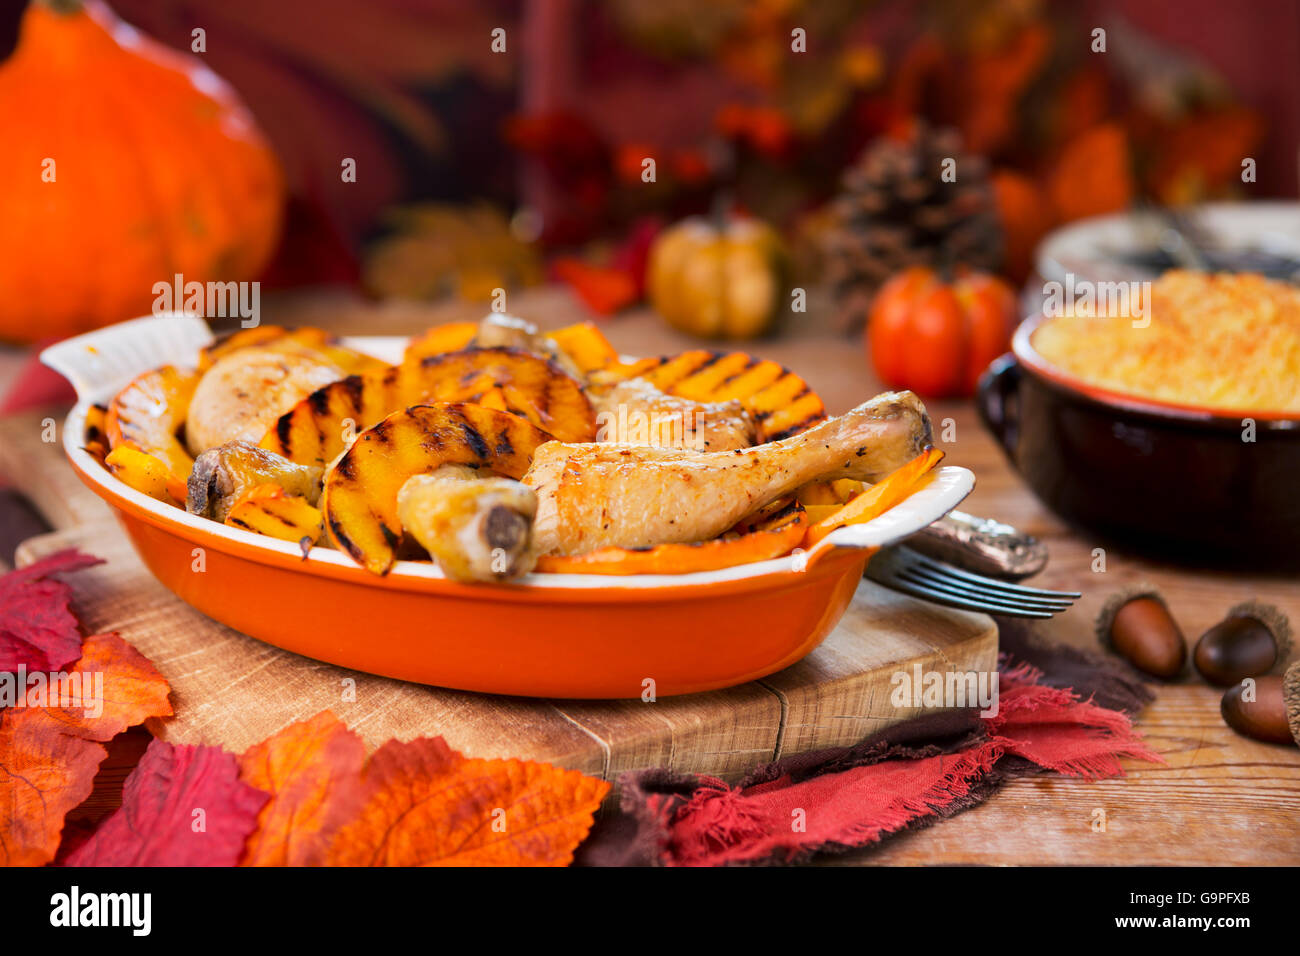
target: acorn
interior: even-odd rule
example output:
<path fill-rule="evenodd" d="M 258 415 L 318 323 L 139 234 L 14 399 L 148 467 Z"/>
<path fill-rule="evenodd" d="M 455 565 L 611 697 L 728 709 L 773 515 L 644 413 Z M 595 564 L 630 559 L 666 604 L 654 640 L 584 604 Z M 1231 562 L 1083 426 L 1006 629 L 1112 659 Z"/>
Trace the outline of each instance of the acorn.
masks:
<path fill-rule="evenodd" d="M 1300 660 L 1288 667 L 1283 679 L 1283 694 L 1290 732 L 1297 745 L 1300 746 Z"/>
<path fill-rule="evenodd" d="M 1221 713 L 1228 726 L 1241 735 L 1265 742 L 1289 744 L 1295 743 L 1288 714 L 1288 707 L 1284 697 L 1283 677 L 1277 675 L 1265 675 L 1244 680 L 1224 693 L 1221 703 Z M 1246 687 L 1252 681 L 1254 685 L 1254 701 L 1244 701 Z"/>
<path fill-rule="evenodd" d="M 1285 614 L 1275 606 L 1249 600 L 1232 607 L 1221 621 L 1205 632 L 1197 642 L 1193 656 L 1194 666 L 1207 682 L 1216 686 L 1226 687 L 1241 682 L 1244 678 L 1267 674 L 1290 655 L 1292 644 L 1291 626 Z"/>
<path fill-rule="evenodd" d="M 1099 641 L 1112 649 L 1140 670 L 1155 677 L 1166 679 L 1176 677 L 1183 671 L 1187 654 L 1185 638 L 1170 613 L 1164 598 L 1155 587 L 1140 585 L 1111 595 L 1100 610 L 1095 625 Z"/>

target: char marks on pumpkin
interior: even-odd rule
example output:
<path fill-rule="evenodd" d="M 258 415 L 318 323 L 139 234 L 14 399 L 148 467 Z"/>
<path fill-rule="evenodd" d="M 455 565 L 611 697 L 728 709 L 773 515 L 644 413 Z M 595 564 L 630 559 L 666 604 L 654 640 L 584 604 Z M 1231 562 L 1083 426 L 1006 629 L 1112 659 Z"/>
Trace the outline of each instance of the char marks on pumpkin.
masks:
<path fill-rule="evenodd" d="M 515 450 L 507 429 L 503 428 L 498 433 L 495 445 L 495 451 L 497 455 L 513 455 Z"/>
<path fill-rule="evenodd" d="M 480 461 L 488 461 L 490 449 L 481 432 L 473 425 L 462 418 L 460 426 L 465 439 L 471 450 Z"/>
<path fill-rule="evenodd" d="M 774 441 L 797 434 L 827 418 L 823 403 L 802 378 L 776 362 L 760 359 L 747 353 L 697 349 L 673 355 L 642 360 L 631 367 L 630 375 L 643 378 L 665 393 L 703 402 L 740 401 L 755 418 L 761 442 Z M 714 381 L 709 372 L 721 363 L 725 372 Z"/>
<path fill-rule="evenodd" d="M 310 407 L 317 415 L 322 416 L 328 413 L 329 409 L 329 401 L 330 395 L 328 387 L 318 389 L 310 394 L 307 400 Z"/>

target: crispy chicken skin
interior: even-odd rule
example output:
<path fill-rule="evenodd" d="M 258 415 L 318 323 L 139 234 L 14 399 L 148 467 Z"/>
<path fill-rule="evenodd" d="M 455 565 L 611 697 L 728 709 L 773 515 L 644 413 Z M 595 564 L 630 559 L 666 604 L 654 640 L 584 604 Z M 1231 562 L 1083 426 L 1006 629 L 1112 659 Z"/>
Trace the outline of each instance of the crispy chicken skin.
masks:
<path fill-rule="evenodd" d="M 512 479 L 489 476 L 463 465 L 443 465 L 431 474 L 414 476 L 405 482 L 398 494 L 398 517 L 404 531 L 423 546 L 450 579 L 464 582 L 509 580 L 529 572 L 535 563 L 536 553 L 532 547 L 531 524 L 537 504 L 533 490 Z"/>
<path fill-rule="evenodd" d="M 230 441 L 258 442 L 279 416 L 317 389 L 346 376 L 344 371 L 328 361 L 308 354 L 288 353 L 271 348 L 245 348 L 218 359 L 200 380 L 190 405 L 186 425 L 186 443 L 194 456 Z"/>
<path fill-rule="evenodd" d="M 621 381 L 605 387 L 590 388 L 589 393 L 597 417 L 598 437 L 600 441 L 708 451 L 722 451 L 751 447 L 756 437 L 756 428 L 753 418 L 739 400 L 705 403 L 666 394 L 644 379 L 636 378 Z"/>
<path fill-rule="evenodd" d="M 574 444 L 551 442 L 541 445 L 523 482 L 537 491 L 538 505 L 533 532 L 538 553 L 579 554 L 602 546 L 649 547 L 663 543 L 698 541 L 717 536 L 763 505 L 812 481 L 845 478 L 876 482 L 932 445 L 931 426 L 922 402 L 911 392 L 884 393 L 842 416 L 828 420 L 794 437 L 749 448 L 708 452 L 606 443 Z"/>

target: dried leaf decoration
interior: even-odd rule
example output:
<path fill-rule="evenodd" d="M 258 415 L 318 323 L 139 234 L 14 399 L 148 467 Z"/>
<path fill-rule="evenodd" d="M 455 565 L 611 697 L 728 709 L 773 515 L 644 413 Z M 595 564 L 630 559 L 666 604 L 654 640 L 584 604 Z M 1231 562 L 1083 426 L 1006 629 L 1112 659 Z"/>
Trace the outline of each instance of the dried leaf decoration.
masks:
<path fill-rule="evenodd" d="M 250 748 L 240 759 L 240 780 L 272 795 L 258 817 L 258 827 L 248 841 L 242 865 L 261 866 L 309 866 L 322 864 L 328 845 L 341 826 L 356 816 L 363 802 L 362 769 L 365 759 L 365 744 L 331 713 L 326 711 L 310 719 L 290 725 L 271 738 Z"/>
<path fill-rule="evenodd" d="M 41 866 L 53 859 L 58 847 L 66 814 L 90 796 L 94 775 L 108 751 L 98 744 L 63 736 L 43 722 L 14 719 L 16 712 L 10 711 L 0 724 L 0 847 L 0 866 Z"/>
<path fill-rule="evenodd" d="M 58 858 L 64 866 L 384 865 L 568 865 L 610 784 L 577 772 L 528 761 L 468 759 L 452 751 L 441 738 L 386 743 L 366 762 L 363 742 L 329 711 L 290 726 L 238 758 L 216 747 L 175 746 L 155 739 L 125 784 L 122 805 L 91 834 L 74 833 Z M 96 773 L 107 752 L 102 743 L 146 719 L 172 715 L 167 682 L 148 660 L 115 634 L 93 635 L 82 642 L 67 586 L 47 576 L 99 563 L 97 559 L 68 550 L 0 579 L 0 649 L 17 667 L 30 665 L 26 684 L 0 670 L 16 705 L 0 712 L 0 865 L 43 865 L 56 858 L 67 813 L 90 796 Z M 31 681 L 79 654 L 76 665 L 62 669 L 70 683 L 39 686 Z M 48 691 L 68 689 L 75 678 L 78 699 L 60 699 Z"/>
<path fill-rule="evenodd" d="M 148 660 L 113 633 L 86 637 L 79 662 L 66 673 L 77 679 L 86 697 L 67 706 L 17 706 L 0 714 L 0 865 L 44 865 L 56 855 L 65 815 L 90 795 L 96 770 L 108 752 L 100 743 L 149 718 L 171 715 L 167 683 Z M 102 683 L 98 696 L 93 690 L 100 679 Z"/>
<path fill-rule="evenodd" d="M 259 812 L 269 795 L 240 781 L 237 759 L 217 747 L 175 745 L 153 740 L 141 761 L 125 783 L 122 806 L 103 822 L 96 832 L 67 858 L 66 866 L 234 866 L 242 854 L 247 837 L 256 826 Z"/>
<path fill-rule="evenodd" d="M 468 759 L 452 751 L 442 738 L 422 738 L 406 743 L 391 740 L 374 753 L 365 770 L 366 801 L 359 817 L 340 831 L 325 861 L 331 865 L 392 866 L 433 865 L 468 866 L 565 866 L 590 828 L 595 810 L 609 789 L 607 782 L 533 761 Z"/>
<path fill-rule="evenodd" d="M 52 575 L 76 570 L 102 563 L 100 559 L 68 548 L 25 567 L 0 576 L 0 672 L 16 672 L 20 666 L 30 671 L 57 671 L 78 658 L 81 651 L 82 638 L 78 622 L 70 607 L 71 589 L 64 581 L 52 579 Z"/>

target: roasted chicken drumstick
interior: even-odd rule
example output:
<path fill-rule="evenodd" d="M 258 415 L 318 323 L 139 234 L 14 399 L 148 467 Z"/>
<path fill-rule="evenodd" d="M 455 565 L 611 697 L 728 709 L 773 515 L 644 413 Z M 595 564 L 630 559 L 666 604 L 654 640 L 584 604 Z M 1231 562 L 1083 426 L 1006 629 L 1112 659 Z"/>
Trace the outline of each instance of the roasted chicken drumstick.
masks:
<path fill-rule="evenodd" d="M 841 478 L 876 481 L 912 459 L 932 444 L 931 426 L 921 401 L 911 392 L 884 393 L 843 415 L 790 438 L 750 448 L 709 452 L 609 443 L 576 444 L 549 442 L 539 447 L 523 482 L 537 492 L 538 504 L 533 533 L 538 553 L 576 554 L 604 546 L 641 547 L 709 539 L 721 534 L 758 508 L 813 481 Z"/>
<path fill-rule="evenodd" d="M 531 523 L 537 502 L 532 490 L 511 479 L 482 475 L 472 468 L 448 463 L 430 474 L 413 476 L 403 485 L 398 496 L 398 516 L 404 530 L 417 540 L 450 578 L 463 582 L 508 580 L 529 572 L 536 561 L 531 545 Z"/>

